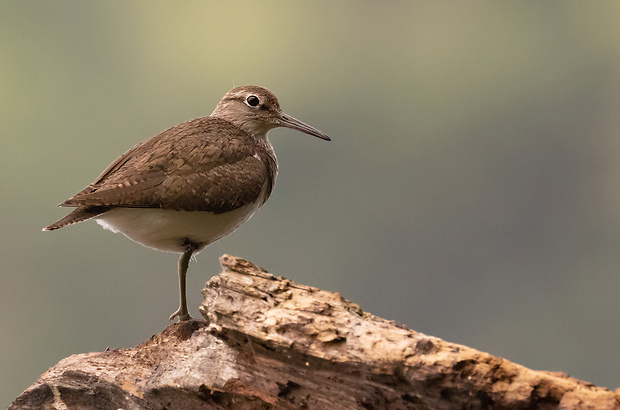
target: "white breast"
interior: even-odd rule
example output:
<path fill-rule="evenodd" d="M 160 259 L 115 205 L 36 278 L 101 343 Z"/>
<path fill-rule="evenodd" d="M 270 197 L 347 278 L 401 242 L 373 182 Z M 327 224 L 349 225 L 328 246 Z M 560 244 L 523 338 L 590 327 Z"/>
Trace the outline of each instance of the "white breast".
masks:
<path fill-rule="evenodd" d="M 186 238 L 193 242 L 202 244 L 203 247 L 229 234 L 250 218 L 255 211 L 264 203 L 264 195 L 261 195 L 256 203 L 246 205 L 233 211 L 217 214 L 209 212 L 179 211 L 154 208 L 114 208 L 95 218 L 101 226 L 116 233 L 120 232 L 130 239 L 149 247 L 164 251 L 177 252 L 184 252 L 183 242 Z"/>

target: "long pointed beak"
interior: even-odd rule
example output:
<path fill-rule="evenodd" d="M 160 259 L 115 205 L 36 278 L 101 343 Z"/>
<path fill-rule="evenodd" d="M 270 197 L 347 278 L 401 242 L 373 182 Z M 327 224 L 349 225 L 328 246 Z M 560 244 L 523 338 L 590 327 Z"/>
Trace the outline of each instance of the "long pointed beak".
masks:
<path fill-rule="evenodd" d="M 319 138 L 327 141 L 331 141 L 330 137 L 315 128 L 296 119 L 282 112 L 278 117 L 280 125 L 284 127 L 296 130 Z"/>

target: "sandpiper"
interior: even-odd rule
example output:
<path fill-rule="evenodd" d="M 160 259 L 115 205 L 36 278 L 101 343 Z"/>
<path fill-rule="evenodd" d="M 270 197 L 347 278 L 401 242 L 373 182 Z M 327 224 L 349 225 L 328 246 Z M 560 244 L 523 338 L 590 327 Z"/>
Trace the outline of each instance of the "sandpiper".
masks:
<path fill-rule="evenodd" d="M 159 250 L 182 253 L 178 263 L 180 306 L 170 317 L 185 321 L 190 319 L 186 299 L 186 274 L 191 256 L 213 242 L 229 234 L 250 218 L 255 211 L 265 203 L 273 190 L 278 169 L 275 153 L 266 135 L 272 128 L 287 127 L 329 141 L 329 137 L 320 131 L 282 112 L 276 96 L 267 89 L 256 86 L 240 86 L 226 93 L 210 116 L 183 122 L 132 148 L 106 168 L 96 180 L 81 191 L 59 205 L 77 208 L 67 216 L 42 230 L 54 230 L 92 218 L 105 228 L 122 234 L 139 243 Z"/>

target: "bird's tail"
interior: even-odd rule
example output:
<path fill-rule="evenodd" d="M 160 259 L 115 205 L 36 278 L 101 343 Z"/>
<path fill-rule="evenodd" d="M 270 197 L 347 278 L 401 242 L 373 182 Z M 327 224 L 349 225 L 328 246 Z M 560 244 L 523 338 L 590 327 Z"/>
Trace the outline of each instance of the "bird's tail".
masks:
<path fill-rule="evenodd" d="M 72 212 L 68 215 L 60 220 L 42 229 L 44 231 L 50 231 L 58 229 L 63 227 L 69 225 L 84 221 L 90 219 L 107 211 L 110 208 L 104 207 L 94 207 L 78 207 Z"/>

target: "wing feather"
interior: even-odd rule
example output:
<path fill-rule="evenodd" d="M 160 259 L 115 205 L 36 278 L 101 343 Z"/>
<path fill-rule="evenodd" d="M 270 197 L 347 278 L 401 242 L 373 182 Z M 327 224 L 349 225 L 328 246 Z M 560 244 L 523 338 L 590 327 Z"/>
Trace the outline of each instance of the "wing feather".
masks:
<path fill-rule="evenodd" d="M 218 213 L 230 211 L 257 200 L 264 185 L 269 182 L 269 173 L 266 165 L 254 155 L 257 147 L 251 137 L 228 122 L 220 119 L 205 117 L 183 123 L 169 129 L 150 140 L 137 145 L 111 164 L 93 183 L 62 204 L 66 206 L 93 207 L 140 207 L 195 211 L 205 211 Z"/>

